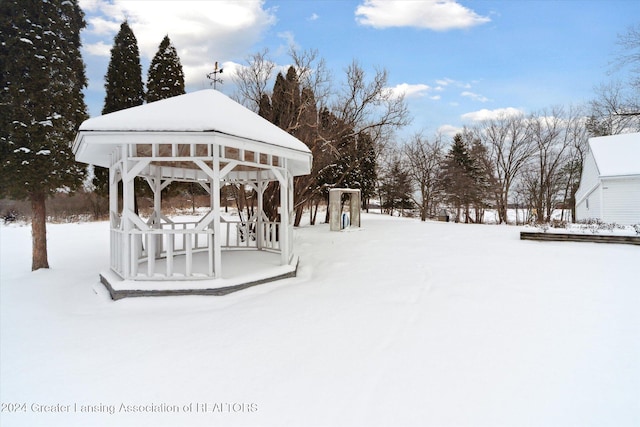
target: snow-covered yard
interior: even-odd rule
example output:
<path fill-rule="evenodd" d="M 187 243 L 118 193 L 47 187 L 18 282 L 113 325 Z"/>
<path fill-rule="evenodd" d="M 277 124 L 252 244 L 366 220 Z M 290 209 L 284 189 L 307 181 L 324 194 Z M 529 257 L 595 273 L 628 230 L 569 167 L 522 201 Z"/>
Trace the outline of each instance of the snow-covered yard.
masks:
<path fill-rule="evenodd" d="M 30 271 L 30 226 L 0 227 L 1 292 L 0 391 L 2 426 L 201 426 L 220 425 L 311 426 L 640 426 L 640 247 L 586 243 L 548 243 L 519 241 L 519 227 L 428 222 L 364 214 L 362 231 L 331 233 L 326 225 L 295 229 L 295 246 L 300 258 L 298 277 L 255 287 L 222 297 L 163 297 L 112 301 L 98 282 L 98 272 L 108 266 L 108 223 L 48 224 L 50 270 Z"/>

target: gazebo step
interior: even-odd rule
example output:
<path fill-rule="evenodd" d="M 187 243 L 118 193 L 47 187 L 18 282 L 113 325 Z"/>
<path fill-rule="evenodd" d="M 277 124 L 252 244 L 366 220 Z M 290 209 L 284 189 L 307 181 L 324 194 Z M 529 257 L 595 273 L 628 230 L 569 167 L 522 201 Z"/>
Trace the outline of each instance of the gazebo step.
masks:
<path fill-rule="evenodd" d="M 125 298 L 136 297 L 174 296 L 189 295 L 214 296 L 222 296 L 258 285 L 289 278 L 296 277 L 299 258 L 295 256 L 290 265 L 281 266 L 248 276 L 224 279 L 182 280 L 171 281 L 167 280 L 124 280 L 111 270 L 99 274 L 100 281 L 108 291 L 113 301 Z"/>

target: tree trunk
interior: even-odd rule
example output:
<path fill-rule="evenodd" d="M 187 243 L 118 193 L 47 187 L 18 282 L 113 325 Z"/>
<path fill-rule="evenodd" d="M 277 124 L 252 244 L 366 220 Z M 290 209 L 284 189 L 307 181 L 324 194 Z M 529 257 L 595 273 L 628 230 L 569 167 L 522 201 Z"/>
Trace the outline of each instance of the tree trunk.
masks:
<path fill-rule="evenodd" d="M 297 207 L 296 206 L 295 212 L 294 227 L 299 227 L 303 215 L 304 207 L 302 204 Z"/>
<path fill-rule="evenodd" d="M 310 221 L 310 225 L 315 225 L 316 221 L 316 218 L 318 210 L 319 205 L 319 201 L 315 201 L 313 204 L 313 213 Z"/>
<path fill-rule="evenodd" d="M 42 268 L 49 268 L 47 252 L 46 231 L 46 216 L 45 195 L 41 192 L 31 194 L 32 222 L 32 271 Z"/>

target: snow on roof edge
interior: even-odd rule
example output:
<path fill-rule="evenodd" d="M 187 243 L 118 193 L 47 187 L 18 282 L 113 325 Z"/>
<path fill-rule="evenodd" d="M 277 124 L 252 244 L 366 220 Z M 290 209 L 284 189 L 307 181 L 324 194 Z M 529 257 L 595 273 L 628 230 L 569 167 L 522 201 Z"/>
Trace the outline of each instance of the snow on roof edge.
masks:
<path fill-rule="evenodd" d="M 593 137 L 589 139 L 589 148 L 593 156 L 596 166 L 601 177 L 628 176 L 640 175 L 640 139 L 640 133 L 628 133 L 615 135 L 598 137 Z"/>

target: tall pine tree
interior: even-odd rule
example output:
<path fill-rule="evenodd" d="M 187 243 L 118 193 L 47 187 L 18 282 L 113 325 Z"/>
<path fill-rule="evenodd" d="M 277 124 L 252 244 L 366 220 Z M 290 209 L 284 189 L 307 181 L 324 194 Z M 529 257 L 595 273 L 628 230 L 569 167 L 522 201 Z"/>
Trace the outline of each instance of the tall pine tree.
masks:
<path fill-rule="evenodd" d="M 184 94 L 185 90 L 184 75 L 182 66 L 176 50 L 167 34 L 164 38 L 159 46 L 158 50 L 151 62 L 149 67 L 147 79 L 147 91 L 146 98 L 147 102 L 152 102 Z"/>
<path fill-rule="evenodd" d="M 77 127 L 87 116 L 82 90 L 87 84 L 81 53 L 80 30 L 86 26 L 83 13 L 76 0 L 1 0 L 0 5 L 0 65 L 1 71 L 0 90 L 0 196 L 23 200 L 30 200 L 32 209 L 32 269 L 48 268 L 46 236 L 46 198 L 59 190 L 73 191 L 83 183 L 85 168 L 75 161 L 71 146 Z"/>
<path fill-rule="evenodd" d="M 111 50 L 111 57 L 105 79 L 106 96 L 102 114 L 105 114 L 143 104 L 144 100 L 144 90 L 142 78 L 142 71 L 140 61 L 139 51 L 136 38 L 127 21 L 124 21 L 121 25 L 120 29 L 114 40 L 114 44 Z"/>
<path fill-rule="evenodd" d="M 144 101 L 144 91 L 139 51 L 136 38 L 127 21 L 124 21 L 114 39 L 114 44 L 111 50 L 111 57 L 105 77 L 105 84 L 106 94 L 102 114 L 106 114 L 135 106 L 142 105 Z M 108 197 L 108 168 L 94 167 L 94 176 L 93 183 L 96 193 L 102 197 Z"/>
<path fill-rule="evenodd" d="M 442 178 L 442 185 L 445 190 L 447 200 L 456 210 L 456 220 L 459 220 L 461 209 L 464 208 L 465 216 L 465 222 L 469 222 L 470 218 L 470 206 L 478 197 L 478 167 L 470 153 L 461 133 L 454 135 L 453 143 L 445 159 Z"/>

